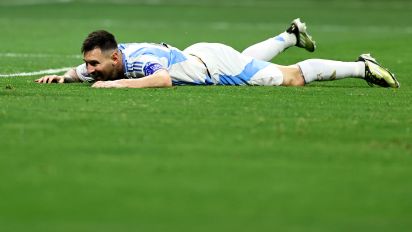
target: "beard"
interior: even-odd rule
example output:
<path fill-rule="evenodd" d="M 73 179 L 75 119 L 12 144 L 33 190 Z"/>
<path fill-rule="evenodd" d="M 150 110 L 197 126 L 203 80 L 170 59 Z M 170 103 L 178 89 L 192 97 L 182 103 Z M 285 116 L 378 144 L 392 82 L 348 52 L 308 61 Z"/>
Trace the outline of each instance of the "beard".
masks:
<path fill-rule="evenodd" d="M 124 77 L 123 71 L 122 70 L 118 70 L 115 68 L 114 68 L 111 74 L 108 76 L 108 80 L 114 80 L 123 79 Z"/>
<path fill-rule="evenodd" d="M 119 77 L 118 79 L 118 75 L 116 71 L 117 70 L 113 70 L 109 72 L 106 72 L 96 71 L 90 74 L 90 75 L 94 80 L 99 81 L 106 81 L 120 79 Z"/>
<path fill-rule="evenodd" d="M 102 72 L 98 72 L 96 71 L 90 74 L 90 75 L 94 80 L 98 81 L 102 81 L 106 80 L 106 79 L 103 73 Z"/>

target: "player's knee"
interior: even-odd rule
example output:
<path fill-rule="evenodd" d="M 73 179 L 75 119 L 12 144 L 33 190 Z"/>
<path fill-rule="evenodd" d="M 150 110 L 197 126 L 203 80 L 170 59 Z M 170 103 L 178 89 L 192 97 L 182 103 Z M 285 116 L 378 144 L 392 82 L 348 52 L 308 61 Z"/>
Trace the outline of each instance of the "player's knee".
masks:
<path fill-rule="evenodd" d="M 284 78 L 282 85 L 287 86 L 304 86 L 305 84 L 305 82 L 300 70 L 300 68 L 296 65 L 291 65 L 293 66 L 288 66 L 281 69 L 283 74 L 283 80 Z"/>
<path fill-rule="evenodd" d="M 303 77 L 300 73 L 298 74 L 292 78 L 292 80 L 290 86 L 304 86 L 305 84 L 305 82 Z"/>

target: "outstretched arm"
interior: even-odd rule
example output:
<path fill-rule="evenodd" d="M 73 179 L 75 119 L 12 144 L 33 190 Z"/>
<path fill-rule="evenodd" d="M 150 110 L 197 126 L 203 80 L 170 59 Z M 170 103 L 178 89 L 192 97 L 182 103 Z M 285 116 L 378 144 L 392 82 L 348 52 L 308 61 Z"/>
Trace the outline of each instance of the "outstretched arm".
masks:
<path fill-rule="evenodd" d="M 40 83 L 66 83 L 77 82 L 81 82 L 76 72 L 75 68 L 68 70 L 64 75 L 61 76 L 57 75 L 50 75 L 44 76 L 40 78 L 35 80 L 35 82 Z"/>
<path fill-rule="evenodd" d="M 152 87 L 157 88 L 164 87 L 168 87 L 172 86 L 172 81 L 168 71 L 167 71 L 163 69 L 154 73 L 154 74 L 137 79 L 123 79 L 111 81 L 99 81 L 93 84 L 92 87 L 97 88 L 145 88 Z"/>

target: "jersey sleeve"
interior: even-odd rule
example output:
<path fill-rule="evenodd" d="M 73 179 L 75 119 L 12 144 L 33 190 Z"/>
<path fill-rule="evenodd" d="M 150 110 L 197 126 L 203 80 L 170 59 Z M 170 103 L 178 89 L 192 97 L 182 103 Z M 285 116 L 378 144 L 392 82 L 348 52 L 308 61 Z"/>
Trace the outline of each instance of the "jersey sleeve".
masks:
<path fill-rule="evenodd" d="M 163 63 L 160 59 L 154 56 L 150 55 L 143 55 L 133 60 L 131 64 L 128 64 L 128 71 L 131 71 L 138 75 L 135 76 L 148 76 L 153 74 L 160 70 L 166 70 L 166 68 Z"/>
<path fill-rule="evenodd" d="M 75 68 L 76 73 L 80 80 L 84 82 L 93 82 L 94 80 L 88 73 L 87 71 L 86 64 L 84 63 L 80 65 Z"/>

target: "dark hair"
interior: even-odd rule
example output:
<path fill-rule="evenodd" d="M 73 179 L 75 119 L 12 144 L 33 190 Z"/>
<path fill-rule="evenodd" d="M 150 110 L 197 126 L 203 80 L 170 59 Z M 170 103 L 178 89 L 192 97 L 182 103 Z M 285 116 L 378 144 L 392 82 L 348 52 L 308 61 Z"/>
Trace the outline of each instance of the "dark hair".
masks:
<path fill-rule="evenodd" d="M 96 48 L 100 48 L 103 51 L 105 51 L 118 48 L 117 47 L 117 43 L 115 39 L 114 35 L 104 30 L 97 30 L 99 31 L 94 31 L 90 33 L 84 41 L 82 45 L 81 51 L 83 54 Z"/>

